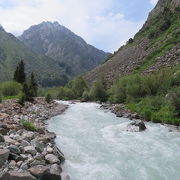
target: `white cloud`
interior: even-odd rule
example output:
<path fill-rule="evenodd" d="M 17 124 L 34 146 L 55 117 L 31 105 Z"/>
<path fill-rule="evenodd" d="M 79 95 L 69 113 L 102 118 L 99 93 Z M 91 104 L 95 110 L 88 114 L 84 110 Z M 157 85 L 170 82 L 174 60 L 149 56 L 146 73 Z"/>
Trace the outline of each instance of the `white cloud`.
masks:
<path fill-rule="evenodd" d="M 158 0 L 150 0 L 150 2 L 153 6 L 157 4 Z"/>
<path fill-rule="evenodd" d="M 89 1 L 79 0 L 25 0 L 9 0 L 14 5 L 8 7 L 8 3 L 5 8 L 1 8 L 1 3 L 5 2 L 5 0 L 0 0 L 0 22 L 7 31 L 18 35 L 28 28 L 32 25 L 41 23 L 43 21 L 57 21 L 85 39 L 88 43 L 107 51 L 111 51 L 115 50 L 120 47 L 120 45 L 134 35 L 138 30 L 142 24 L 142 22 L 136 22 L 125 20 L 124 15 L 120 12 L 115 13 L 109 11 L 113 9 L 113 0 L 93 0 Z"/>

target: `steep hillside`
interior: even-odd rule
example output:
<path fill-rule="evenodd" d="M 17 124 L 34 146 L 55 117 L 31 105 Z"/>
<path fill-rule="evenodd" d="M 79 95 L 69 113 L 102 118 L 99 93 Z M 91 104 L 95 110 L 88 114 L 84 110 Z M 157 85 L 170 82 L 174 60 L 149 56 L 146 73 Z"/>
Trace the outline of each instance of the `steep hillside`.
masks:
<path fill-rule="evenodd" d="M 92 69 L 101 63 L 107 57 L 107 53 L 103 52 L 104 51 L 99 50 L 92 46 L 87 44 L 82 38 L 76 35 L 68 29 L 61 25 L 56 22 L 53 23 L 49 22 L 43 22 L 43 23 L 31 27 L 22 34 L 19 38 L 26 46 L 30 48 L 35 52 L 40 54 L 44 54 L 49 57 L 53 59 L 63 68 L 65 68 L 67 74 L 72 77 L 76 75 L 80 74 Z"/>
<path fill-rule="evenodd" d="M 26 71 L 29 75 L 32 71 L 35 72 L 38 77 L 39 83 L 45 86 L 48 85 L 62 85 L 66 83 L 68 78 L 65 73 L 63 68 L 59 66 L 57 62 L 50 58 L 42 55 L 39 55 L 33 52 L 28 48 L 20 41 L 15 37 L 12 34 L 8 33 L 0 26 L 0 81 L 4 81 L 13 79 L 13 74 L 15 69 L 17 65 L 20 60 L 24 60 L 24 61 L 26 65 Z"/>
<path fill-rule="evenodd" d="M 159 0 L 156 6 L 149 15 L 148 19 L 140 31 L 135 35 L 134 39 L 130 39 L 125 46 L 123 46 L 116 52 L 104 63 L 85 75 L 86 80 L 91 83 L 99 78 L 103 77 L 110 85 L 117 77 L 132 73 L 148 73 L 156 71 L 163 67 L 170 66 L 174 66 L 180 63 L 180 0 Z"/>

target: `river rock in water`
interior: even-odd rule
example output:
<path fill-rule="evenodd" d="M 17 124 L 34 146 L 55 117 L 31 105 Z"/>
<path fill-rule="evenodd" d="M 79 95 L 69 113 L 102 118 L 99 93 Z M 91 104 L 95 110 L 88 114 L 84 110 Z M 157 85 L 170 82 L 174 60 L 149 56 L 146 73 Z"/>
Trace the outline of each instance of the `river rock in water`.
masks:
<path fill-rule="evenodd" d="M 137 122 L 135 121 L 131 123 L 127 126 L 127 131 L 134 132 L 140 132 L 146 130 L 146 128 L 145 123 L 141 121 L 142 122 Z"/>

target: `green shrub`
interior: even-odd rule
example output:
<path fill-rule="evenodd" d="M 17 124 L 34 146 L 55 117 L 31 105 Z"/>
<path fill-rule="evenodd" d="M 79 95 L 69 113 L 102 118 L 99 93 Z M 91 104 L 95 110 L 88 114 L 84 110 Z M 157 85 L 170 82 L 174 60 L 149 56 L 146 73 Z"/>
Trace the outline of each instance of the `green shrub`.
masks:
<path fill-rule="evenodd" d="M 18 83 L 14 81 L 10 81 L 6 82 L 0 83 L 0 91 L 3 96 L 17 96 L 21 91 L 22 86 Z"/>
<path fill-rule="evenodd" d="M 90 91 L 85 90 L 83 93 L 82 98 L 81 100 L 85 102 L 92 100 L 91 99 L 89 92 Z"/>
<path fill-rule="evenodd" d="M 97 80 L 99 81 L 94 82 L 93 86 L 90 91 L 90 96 L 93 100 L 98 101 L 104 102 L 107 101 L 108 97 L 108 95 L 105 89 L 105 87 L 102 81 L 101 80 Z"/>
<path fill-rule="evenodd" d="M 176 72 L 175 72 L 173 77 L 172 84 L 175 86 L 180 86 L 180 70 Z"/>
<path fill-rule="evenodd" d="M 2 101 L 2 95 L 0 93 L 0 104 Z"/>
<path fill-rule="evenodd" d="M 163 106 L 159 111 L 153 113 L 152 117 L 152 121 L 158 123 L 156 122 L 161 122 L 165 123 L 170 124 L 174 123 L 173 120 L 175 117 L 174 111 L 173 107 L 169 105 L 167 105 Z"/>
<path fill-rule="evenodd" d="M 174 88 L 169 92 L 168 97 L 167 97 L 171 105 L 174 107 L 178 117 L 179 115 L 180 117 L 180 86 L 175 88 Z"/>
<path fill-rule="evenodd" d="M 70 93 L 70 95 L 77 99 L 80 99 L 82 96 L 84 91 L 88 89 L 86 82 L 81 76 L 78 77 L 69 82 L 66 86 L 67 89 L 65 89 L 66 91 L 71 90 L 71 94 L 69 91 L 66 96 Z"/>
<path fill-rule="evenodd" d="M 21 120 L 21 125 L 27 130 L 33 131 L 37 131 L 37 129 L 33 123 L 26 120 L 21 119 L 23 120 Z"/>
<path fill-rule="evenodd" d="M 23 92 L 19 97 L 18 103 L 23 106 L 25 102 L 26 98 L 25 94 Z"/>
<path fill-rule="evenodd" d="M 45 100 L 47 103 L 51 103 L 52 102 L 52 98 L 50 94 L 47 94 L 45 98 Z"/>

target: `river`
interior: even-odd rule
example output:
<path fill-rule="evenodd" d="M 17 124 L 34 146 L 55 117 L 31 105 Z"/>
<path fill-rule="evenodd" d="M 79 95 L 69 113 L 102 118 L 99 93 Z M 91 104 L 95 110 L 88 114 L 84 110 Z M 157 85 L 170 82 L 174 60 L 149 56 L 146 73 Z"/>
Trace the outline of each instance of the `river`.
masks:
<path fill-rule="evenodd" d="M 65 155 L 66 160 L 63 166 L 63 171 L 70 175 L 71 180 L 180 180 L 180 132 L 169 132 L 169 128 L 160 124 L 146 123 L 147 130 L 143 132 L 126 132 L 127 126 L 131 121 L 128 119 L 122 118 L 118 118 L 111 112 L 100 109 L 100 105 L 93 103 L 76 103 L 74 104 L 69 104 L 69 108 L 64 114 L 55 117 L 49 122 L 48 127 L 49 130 L 55 132 L 57 135 L 56 142 Z M 69 102 L 62 102 L 67 104 Z"/>

